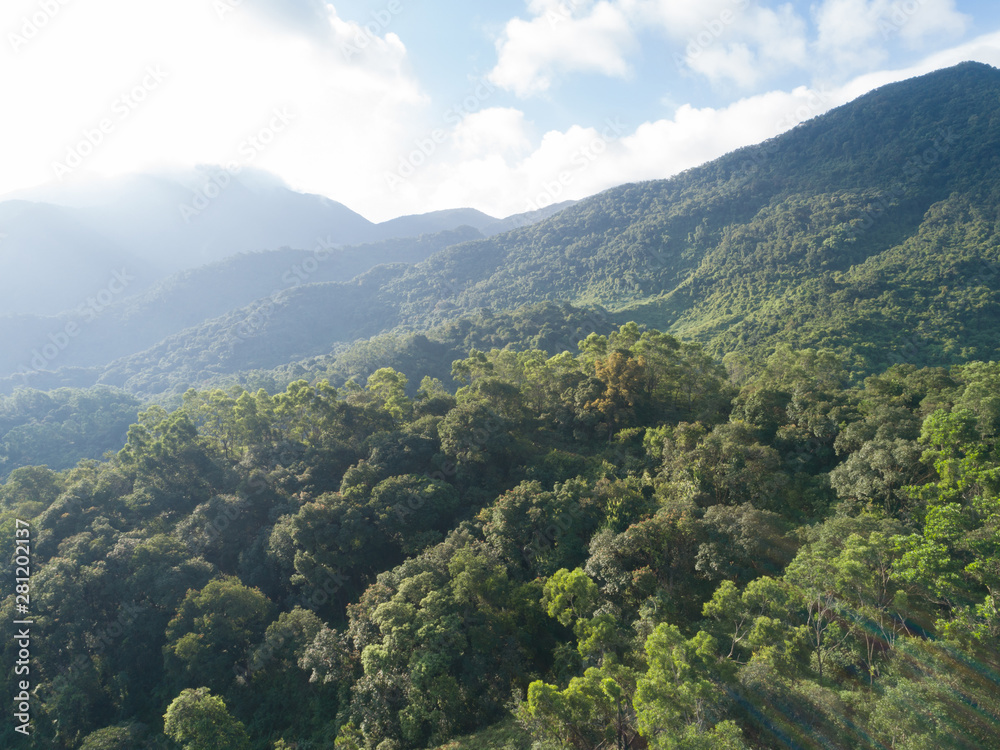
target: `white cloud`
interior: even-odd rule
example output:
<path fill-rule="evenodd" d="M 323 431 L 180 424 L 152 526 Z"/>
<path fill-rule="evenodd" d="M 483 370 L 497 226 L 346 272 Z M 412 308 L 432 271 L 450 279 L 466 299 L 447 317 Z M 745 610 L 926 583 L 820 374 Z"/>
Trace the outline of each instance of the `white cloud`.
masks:
<path fill-rule="evenodd" d="M 744 43 L 733 43 L 727 45 L 717 44 L 698 50 L 697 54 L 689 54 L 686 58 L 687 65 L 694 71 L 713 81 L 731 81 L 743 88 L 749 88 L 759 80 L 761 75 L 754 52 Z"/>
<path fill-rule="evenodd" d="M 671 0 L 606 0 L 598 3 L 551 0 L 532 0 L 527 7 L 534 17 L 527 21 L 517 18 L 510 21 L 497 45 L 498 61 L 490 80 L 522 97 L 549 90 L 558 74 L 590 72 L 611 76 L 626 76 L 630 70 L 628 56 L 637 49 L 637 37 L 644 29 L 656 29 L 673 45 L 679 45 L 684 65 L 714 82 L 731 82 L 748 89 L 776 70 L 805 65 L 807 57 L 806 23 L 790 2 L 773 9 L 743 0 L 707 0 L 695 4 Z"/>
<path fill-rule="evenodd" d="M 634 129 L 613 120 L 596 127 L 573 126 L 564 131 L 547 131 L 533 150 L 519 158 L 494 151 L 467 158 L 452 152 L 415 174 L 395 192 L 395 214 L 467 204 L 500 217 L 567 199 L 578 199 L 625 182 L 665 178 L 744 146 L 762 141 L 845 101 L 841 92 L 818 92 L 802 87 L 790 92 L 773 92 L 740 100 L 725 108 L 696 108 L 689 105 L 680 106 L 673 118 L 645 123 Z M 520 121 L 510 110 L 503 116 Z"/>
<path fill-rule="evenodd" d="M 860 51 L 861 47 L 877 36 L 879 19 L 883 16 L 889 4 L 888 0 L 825 0 L 816 10 L 816 23 L 818 31 L 817 47 L 826 54 L 835 54 L 849 52 L 853 55 Z"/>
<path fill-rule="evenodd" d="M 701 28 L 687 38 L 684 50 L 684 61 L 690 69 L 704 76 L 714 83 L 732 82 L 745 89 L 758 85 L 765 77 L 792 67 L 804 67 L 807 62 L 806 22 L 796 12 L 791 4 L 783 5 L 776 10 L 758 6 L 751 6 L 743 0 L 729 1 L 718 13 L 702 23 Z"/>
<path fill-rule="evenodd" d="M 537 0 L 529 6 L 536 16 L 528 21 L 516 17 L 507 23 L 503 37 L 497 42 L 498 62 L 488 77 L 493 83 L 522 97 L 544 92 L 550 88 L 556 73 L 588 72 L 623 78 L 630 70 L 625 56 L 635 43 L 628 19 L 615 3 L 602 1 L 594 5 L 574 3 L 566 4 L 545 0 Z"/>
<path fill-rule="evenodd" d="M 453 138 L 459 153 L 466 158 L 480 157 L 493 154 L 520 156 L 531 149 L 531 142 L 527 132 L 524 113 L 514 108 L 493 107 L 468 114 L 455 128 Z"/>
<path fill-rule="evenodd" d="M 970 59 L 1000 66 L 1000 31 L 930 56 L 913 67 L 865 74 L 830 89 L 814 89 L 803 86 L 790 91 L 777 91 L 746 97 L 722 108 L 679 106 L 673 117 L 629 127 L 617 126 L 621 131 L 576 126 L 544 134 L 535 147 L 523 156 L 477 153 L 468 159 L 457 153 L 444 154 L 439 161 L 413 176 L 394 194 L 389 215 L 468 205 L 501 217 L 560 200 L 582 198 L 626 182 L 666 178 L 739 148 L 761 142 L 882 85 L 920 75 Z M 520 124 L 523 120 L 511 111 L 503 115 Z"/>
<path fill-rule="evenodd" d="M 749 6 L 749 0 L 702 0 L 698 2 L 677 2 L 677 0 L 622 0 L 622 5 L 631 18 L 645 26 L 662 28 L 668 35 L 676 40 L 686 40 L 712 28 L 725 15 L 730 14 L 738 16 Z M 724 21 L 723 25 L 728 25 L 731 21 Z"/>
<path fill-rule="evenodd" d="M 971 22 L 970 18 L 956 10 L 954 0 L 909 0 L 909 2 L 897 2 L 888 21 L 898 29 L 900 37 L 912 44 L 923 42 L 926 38 L 955 37 L 965 32 Z"/>
<path fill-rule="evenodd" d="M 411 121 L 426 107 L 426 99 L 409 66 L 406 48 L 389 25 L 364 27 L 341 18 L 327 5 L 325 32 L 304 35 L 247 8 L 235 7 L 220 19 L 211 1 L 173 0 L 169 3 L 137 3 L 132 0 L 92 0 L 63 6 L 30 41 L 15 44 L 5 32 L 0 38 L 0 63 L 9 73 L 0 78 L 0 100 L 21 103 L 19 113 L 0 122 L 0 193 L 54 179 L 53 162 L 61 162 L 107 120 L 99 146 L 84 145 L 87 156 L 70 180 L 82 173 L 114 174 L 168 166 L 240 162 L 275 171 L 294 186 L 320 192 L 337 192 L 330 175 L 353 174 L 358 189 L 381 185 L 380 174 L 371 164 L 407 138 Z M 14 0 L 0 8 L 0 30 L 21 33 L 23 22 L 41 7 L 34 0 Z M 267 128 L 278 108 L 292 115 L 292 123 L 262 149 L 240 149 L 247 139 Z M 165 79 L 125 114 L 121 100 L 141 84 L 150 65 L 167 73 Z"/>
<path fill-rule="evenodd" d="M 954 0 L 825 0 L 816 10 L 817 39 L 815 49 L 843 71 L 851 72 L 878 64 L 888 57 L 887 45 L 898 36 L 912 47 L 917 47 L 929 37 L 938 39 L 957 36 L 966 30 L 969 19 L 955 10 Z"/>
<path fill-rule="evenodd" d="M 778 66 L 783 65 L 805 66 L 808 61 L 807 26 L 806 21 L 795 10 L 792 4 L 788 3 L 775 10 L 757 7 L 750 13 L 745 26 L 747 37 L 758 45 L 758 54 L 764 61 Z"/>

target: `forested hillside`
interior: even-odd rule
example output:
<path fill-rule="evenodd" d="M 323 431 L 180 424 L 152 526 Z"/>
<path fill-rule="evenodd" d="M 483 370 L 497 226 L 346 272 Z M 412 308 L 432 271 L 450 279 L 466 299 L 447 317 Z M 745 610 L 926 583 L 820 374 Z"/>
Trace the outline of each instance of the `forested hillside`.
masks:
<path fill-rule="evenodd" d="M 4 641 L 4 684 L 31 715 L 30 737 L 9 720 L 0 727 L 0 746 L 52 750 L 314 750 L 697 750 L 994 748 L 1000 735 L 1000 246 L 997 171 L 1000 149 L 1000 72 L 983 64 L 967 64 L 878 90 L 773 140 L 664 181 L 623 186 L 578 203 L 532 226 L 483 238 L 472 228 L 351 251 L 325 270 L 305 271 L 310 249 L 246 255 L 175 278 L 144 296 L 120 302 L 90 329 L 110 353 L 117 344 L 100 331 L 128 330 L 149 349 L 107 357 L 80 349 L 8 386 L 0 402 L 0 617 L 30 624 L 30 635 Z M 286 262 L 306 274 L 265 294 Z M 154 323 L 161 302 L 173 312 Z"/>
<path fill-rule="evenodd" d="M 338 388 L 351 380 L 362 383 L 378 369 L 390 366 L 409 378 L 408 395 L 414 395 L 423 376 L 436 377 L 452 389 L 458 386 L 451 373 L 451 364 L 474 348 L 538 349 L 551 354 L 577 349 L 577 343 L 591 333 L 607 334 L 615 329 L 610 315 L 604 309 L 542 303 L 507 312 L 482 311 L 455 319 L 422 333 L 385 334 L 348 346 L 333 354 L 293 361 L 272 369 L 205 375 L 185 368 L 185 362 L 163 361 L 155 370 L 142 372 L 121 381 L 129 390 L 104 385 L 86 389 L 64 387 L 58 374 L 39 382 L 40 389 L 17 388 L 11 396 L 0 396 L 0 480 L 21 466 L 44 465 L 54 469 L 70 468 L 82 459 L 98 458 L 123 446 L 127 430 L 143 407 L 136 393 L 154 402 L 171 410 L 181 405 L 182 393 L 162 396 L 167 389 L 182 390 L 184 383 L 201 382 L 212 388 L 242 387 L 253 392 L 263 388 L 273 395 L 301 378 L 313 382 L 326 380 Z M 202 359 L 210 363 L 220 353 L 206 340 Z"/>
<path fill-rule="evenodd" d="M 124 442 L 129 426 L 135 422 L 142 403 L 130 394 L 106 388 L 96 388 L 88 390 L 58 389 L 49 392 L 23 389 L 8 397 L 0 396 L 0 478 L 6 478 L 11 471 L 23 466 L 44 465 L 53 469 L 69 469 L 83 459 L 100 459 L 105 452 L 119 450 Z"/>
<path fill-rule="evenodd" d="M 744 149 L 668 180 L 622 186 L 580 202 L 532 226 L 447 247 L 413 266 L 381 266 L 338 284 L 316 276 L 254 301 L 237 301 L 217 316 L 113 362 L 95 355 L 86 362 L 93 371 L 59 371 L 69 357 L 17 384 L 39 387 L 104 384 L 157 393 L 179 392 L 222 375 L 276 367 L 391 331 L 422 331 L 484 308 L 497 312 L 543 302 L 607 308 L 619 323 L 634 320 L 704 344 L 718 357 L 738 352 L 759 367 L 777 344 L 831 348 L 871 374 L 899 361 L 943 365 L 1000 357 L 998 198 L 996 177 L 1000 156 L 1000 71 L 980 63 L 965 64 L 879 89 L 762 144 Z"/>
<path fill-rule="evenodd" d="M 779 349 L 758 376 L 725 371 L 702 348 L 632 324 L 583 340 L 578 354 L 473 350 L 453 365 L 456 394 L 429 377 L 408 397 L 406 377 L 387 367 L 344 389 L 298 381 L 279 394 L 191 390 L 172 414 L 156 406 L 143 413 L 118 455 L 63 471 L 19 468 L 2 487 L 3 560 L 12 560 L 17 518 L 30 527 L 34 748 L 193 747 L 434 748 L 461 734 L 483 731 L 468 747 L 553 748 L 991 747 L 1000 729 L 996 600 L 1000 452 L 999 368 L 980 363 L 945 369 L 898 365 L 851 388 L 847 366 L 829 351 Z M 2 578 L 4 617 L 16 620 L 12 566 Z M 5 643 L 5 660 L 16 662 L 17 644 Z"/>
<path fill-rule="evenodd" d="M 380 264 L 413 264 L 448 246 L 482 236 L 470 226 L 413 238 L 389 240 L 355 247 L 333 245 L 329 236 L 319 236 L 310 248 L 244 253 L 214 264 L 175 274 L 139 294 L 124 295 L 129 290 L 128 277 L 108 295 L 55 317 L 21 315 L 0 318 L 0 392 L 9 392 L 18 386 L 91 385 L 96 375 L 81 368 L 101 368 L 108 362 L 146 349 L 163 339 L 254 302 L 263 307 L 285 291 L 306 283 L 347 281 Z M 245 323 L 236 333 L 245 337 L 253 335 L 252 327 Z"/>

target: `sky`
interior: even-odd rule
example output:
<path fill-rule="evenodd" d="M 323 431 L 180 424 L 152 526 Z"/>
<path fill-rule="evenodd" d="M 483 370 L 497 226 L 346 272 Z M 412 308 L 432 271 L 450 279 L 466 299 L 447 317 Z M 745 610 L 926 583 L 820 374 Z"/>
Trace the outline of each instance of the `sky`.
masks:
<path fill-rule="evenodd" d="M 1000 5 L 993 0 L 696 0 L 498 0 L 488 4 L 387 0 L 5 0 L 0 8 L 0 98 L 6 105 L 0 124 L 0 197 L 38 186 L 86 186 L 94 177 L 166 172 L 198 175 L 196 181 L 256 169 L 272 173 L 291 189 L 328 196 L 374 221 L 439 209 L 469 207 L 500 217 L 584 197 L 625 182 L 665 178 L 738 148 L 773 136 L 881 85 L 972 59 L 1000 67 Z"/>

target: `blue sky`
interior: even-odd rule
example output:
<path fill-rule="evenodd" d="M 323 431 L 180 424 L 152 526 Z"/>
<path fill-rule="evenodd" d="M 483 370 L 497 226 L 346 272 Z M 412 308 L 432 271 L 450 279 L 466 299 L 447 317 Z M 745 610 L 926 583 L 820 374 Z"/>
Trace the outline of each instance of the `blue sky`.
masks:
<path fill-rule="evenodd" d="M 579 198 L 623 182 L 666 177 L 741 146 L 760 141 L 882 84 L 971 59 L 1000 65 L 1000 10 L 995 2 L 960 0 L 815 0 L 809 3 L 762 0 L 503 0 L 484 5 L 447 0 L 435 3 L 392 0 L 7 0 L 0 11 L 0 97 L 14 104 L 0 125 L 0 195 L 43 184 L 78 185 L 96 177 L 144 171 L 200 169 L 191 186 L 223 170 L 266 169 L 295 189 L 329 196 L 373 219 L 468 205 L 501 217 L 566 198 Z"/>

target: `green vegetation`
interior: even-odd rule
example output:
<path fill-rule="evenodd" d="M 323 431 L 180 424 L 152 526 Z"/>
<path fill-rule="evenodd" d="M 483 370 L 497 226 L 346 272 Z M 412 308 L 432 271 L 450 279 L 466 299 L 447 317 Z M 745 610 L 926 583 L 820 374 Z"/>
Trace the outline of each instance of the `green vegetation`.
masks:
<path fill-rule="evenodd" d="M 992 67 L 967 64 L 880 90 L 774 140 L 669 180 L 614 189 L 525 229 L 447 248 L 414 266 L 378 266 L 348 283 L 303 284 L 210 321 L 102 369 L 39 374 L 40 383 L 100 381 L 123 389 L 20 391 L 0 402 L 0 551 L 0 618 L 16 619 L 15 526 L 31 526 L 32 738 L 0 727 L 0 745 L 40 748 L 198 748 L 386 750 L 551 750 L 995 747 L 1000 730 L 1000 363 L 998 190 L 1000 83 Z M 15 664 L 18 644 L 3 642 L 3 664 Z M 16 696 L 15 672 L 6 670 L 3 690 Z"/>
<path fill-rule="evenodd" d="M 427 377 L 414 392 L 404 375 L 388 367 L 374 371 L 364 385 L 295 381 L 283 393 L 191 390 L 172 413 L 154 406 L 141 414 L 119 453 L 58 472 L 25 466 L 0 487 L 0 539 L 11 557 L 16 517 L 31 523 L 35 748 L 176 746 L 180 747 L 501 748 L 987 747 L 1000 729 L 998 620 L 995 593 L 1000 577 L 1000 365 L 979 362 L 945 369 L 898 365 L 852 385 L 850 366 L 831 351 L 779 349 L 757 374 L 724 370 L 699 347 L 630 323 L 607 335 L 590 334 L 571 352 L 473 350 L 452 365 L 457 391 Z M 13 569 L 3 579 L 3 615 L 14 619 Z M 13 664 L 16 645 L 6 644 L 3 658 Z"/>
<path fill-rule="evenodd" d="M 267 370 L 386 333 L 424 333 L 462 317 L 544 303 L 608 309 L 616 323 L 633 320 L 703 344 L 715 356 L 739 353 L 759 368 L 776 346 L 834 349 L 861 372 L 873 374 L 896 362 L 943 365 L 1000 358 L 996 332 L 1000 323 L 1000 191 L 995 178 L 1000 162 L 1000 73 L 987 65 L 970 63 L 879 89 L 758 146 L 746 148 L 667 180 L 621 186 L 583 201 L 535 225 L 447 248 L 414 265 L 379 266 L 347 283 L 305 284 L 213 319 L 84 377 L 146 395 L 162 394 L 250 370 Z"/>
<path fill-rule="evenodd" d="M 975 360 L 1000 359 L 1000 233 L 996 176 L 1000 163 L 1000 71 L 981 63 L 964 64 L 881 88 L 764 143 L 738 151 L 670 179 L 622 186 L 584 200 L 538 223 L 482 239 L 469 229 L 349 251 L 305 274 L 310 250 L 249 255 L 191 273 L 103 315 L 49 365 L 57 370 L 0 379 L 0 390 L 106 384 L 146 398 L 159 398 L 320 357 L 327 358 L 360 340 L 399 341 L 417 333 L 453 345 L 446 328 L 458 319 L 472 321 L 533 305 L 607 310 L 616 325 L 632 320 L 705 345 L 712 356 L 740 356 L 757 369 L 778 346 L 833 349 L 859 373 L 874 374 L 897 362 L 947 366 Z M 0 375 L 28 365 L 32 350 L 53 334 L 52 321 L 25 321 L 9 326 L 8 360 Z M 513 344 L 550 348 L 510 336 L 480 348 Z"/>
<path fill-rule="evenodd" d="M 81 390 L 62 389 L 46 392 L 22 388 L 9 397 L 0 396 L 0 478 L 5 478 L 14 470 L 22 466 L 43 465 L 56 470 L 69 469 L 83 459 L 101 457 L 106 451 L 117 451 L 123 444 L 129 426 L 135 421 L 141 406 L 139 400 L 129 394 L 107 388 Z"/>

